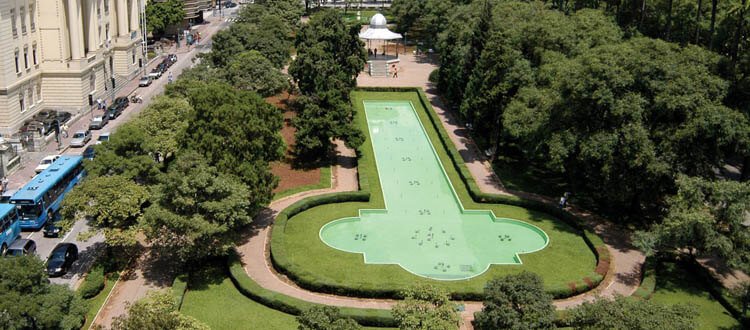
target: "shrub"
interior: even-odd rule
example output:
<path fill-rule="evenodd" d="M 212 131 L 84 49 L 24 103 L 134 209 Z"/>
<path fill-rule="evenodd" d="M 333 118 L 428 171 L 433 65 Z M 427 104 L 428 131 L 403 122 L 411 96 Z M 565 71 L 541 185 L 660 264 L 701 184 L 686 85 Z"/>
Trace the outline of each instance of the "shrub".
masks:
<path fill-rule="evenodd" d="M 105 282 L 104 267 L 98 263 L 92 267 L 83 282 L 78 291 L 82 298 L 87 299 L 91 298 L 97 295 L 105 287 Z"/>
<path fill-rule="evenodd" d="M 430 73 L 428 77 L 428 81 L 434 84 L 437 84 L 439 75 L 439 68 L 437 68 Z"/>

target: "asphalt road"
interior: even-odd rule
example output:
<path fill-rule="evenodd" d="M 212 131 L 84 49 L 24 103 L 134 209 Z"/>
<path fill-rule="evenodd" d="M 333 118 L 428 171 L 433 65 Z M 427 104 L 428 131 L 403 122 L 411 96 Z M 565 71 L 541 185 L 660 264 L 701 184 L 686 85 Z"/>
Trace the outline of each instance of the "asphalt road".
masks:
<path fill-rule="evenodd" d="M 51 282 L 68 286 L 75 289 L 82 276 L 86 273 L 103 249 L 104 245 L 104 236 L 101 231 L 84 241 L 79 239 L 79 234 L 88 231 L 89 227 L 82 218 L 74 224 L 70 231 L 57 238 L 44 237 L 42 230 L 22 233 L 22 237 L 35 240 L 37 247 L 36 253 L 41 259 L 46 261 L 50 253 L 58 243 L 64 242 L 75 243 L 79 250 L 79 258 L 68 273 L 60 277 L 50 278 Z M 225 9 L 223 19 L 220 18 L 219 23 L 207 25 L 201 33 L 203 37 L 201 43 L 187 48 L 184 44 L 178 49 L 174 50 L 178 57 L 177 62 L 169 68 L 176 80 L 184 69 L 193 66 L 194 56 L 198 53 L 210 51 L 212 43 L 212 37 L 218 31 L 225 28 L 234 20 L 230 19 L 236 16 L 237 7 L 230 9 Z M 137 94 L 143 98 L 143 103 L 131 103 L 117 119 L 111 120 L 103 129 L 92 131 L 92 138 L 88 145 L 93 144 L 101 133 L 113 131 L 123 123 L 131 119 L 145 108 L 153 97 L 162 94 L 167 83 L 167 72 L 162 77 L 154 81 L 150 86 L 135 88 L 132 94 Z M 12 176 L 11 180 L 16 181 L 13 188 L 19 187 L 26 183 L 34 174 L 33 169 L 45 154 L 39 153 L 33 157 L 25 158 L 21 169 Z M 81 117 L 75 122 L 69 124 L 71 133 L 80 130 L 85 130 L 88 126 L 91 117 L 102 112 L 96 110 L 93 115 Z M 80 155 L 86 147 L 81 148 L 67 148 L 61 153 L 69 155 Z M 159 59 L 148 66 L 149 70 L 161 61 Z M 139 77 L 135 77 L 136 84 Z"/>

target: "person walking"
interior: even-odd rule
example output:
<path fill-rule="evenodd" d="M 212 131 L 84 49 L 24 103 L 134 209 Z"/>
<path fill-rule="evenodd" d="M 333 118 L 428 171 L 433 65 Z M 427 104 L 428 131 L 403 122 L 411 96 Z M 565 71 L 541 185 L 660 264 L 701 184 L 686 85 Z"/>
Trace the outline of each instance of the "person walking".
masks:
<path fill-rule="evenodd" d="M 67 124 L 63 123 L 61 127 L 61 134 L 63 138 L 67 138 L 68 136 L 68 128 Z"/>
<path fill-rule="evenodd" d="M 393 78 L 397 78 L 398 76 L 398 69 L 394 63 L 392 66 L 392 68 Z"/>
<path fill-rule="evenodd" d="M 3 192 L 7 191 L 7 187 L 9 183 L 7 176 L 3 176 L 1 183 L 2 185 L 2 190 Z"/>
<path fill-rule="evenodd" d="M 168 83 L 171 84 L 173 80 L 173 75 L 171 71 L 169 71 L 168 76 Z"/>

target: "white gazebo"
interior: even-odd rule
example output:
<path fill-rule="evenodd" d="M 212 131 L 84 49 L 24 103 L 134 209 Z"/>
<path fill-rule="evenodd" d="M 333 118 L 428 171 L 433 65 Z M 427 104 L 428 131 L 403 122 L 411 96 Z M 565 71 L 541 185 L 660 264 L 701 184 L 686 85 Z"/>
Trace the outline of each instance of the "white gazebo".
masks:
<path fill-rule="evenodd" d="M 368 41 L 368 49 L 372 40 L 382 40 L 386 42 L 386 46 L 388 41 L 401 39 L 403 38 L 401 34 L 390 31 L 387 26 L 387 22 L 385 17 L 382 14 L 378 13 L 371 17 L 369 27 L 364 31 L 359 34 L 359 38 L 363 39 Z M 398 51 L 396 51 L 396 56 L 398 56 Z M 374 53 L 375 57 L 377 57 L 377 53 Z M 385 55 L 385 51 L 384 49 L 383 55 Z"/>

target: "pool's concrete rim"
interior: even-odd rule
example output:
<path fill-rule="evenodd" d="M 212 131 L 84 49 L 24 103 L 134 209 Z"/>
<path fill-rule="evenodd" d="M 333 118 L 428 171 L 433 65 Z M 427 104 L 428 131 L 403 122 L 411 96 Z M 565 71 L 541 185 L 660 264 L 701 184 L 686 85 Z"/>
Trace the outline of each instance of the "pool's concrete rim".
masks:
<path fill-rule="evenodd" d="M 362 100 L 364 114 L 366 122 L 368 126 L 368 141 L 372 146 L 373 157 L 376 165 L 376 169 L 380 169 L 372 139 L 369 135 L 369 119 L 367 116 L 366 103 L 408 103 L 416 117 L 421 129 L 429 144 L 432 152 L 451 190 L 453 198 L 460 208 L 462 214 L 471 213 L 489 213 L 494 222 L 505 221 L 515 222 L 523 226 L 528 227 L 542 236 L 545 242 L 540 248 L 522 253 L 516 252 L 513 257 L 519 262 L 515 263 L 488 263 L 486 267 L 481 271 L 471 276 L 453 279 L 445 279 L 430 277 L 413 272 L 398 262 L 367 262 L 367 252 L 352 251 L 332 246 L 322 238 L 323 229 L 338 222 L 353 221 L 361 221 L 362 212 L 383 213 L 387 213 L 387 200 L 383 198 L 385 209 L 358 209 L 358 217 L 349 217 L 333 220 L 323 225 L 318 232 L 319 239 L 326 245 L 336 250 L 357 254 L 363 254 L 364 264 L 379 265 L 397 265 L 406 271 L 419 277 L 442 281 L 455 281 L 468 280 L 483 274 L 493 265 L 512 265 L 519 266 L 524 264 L 519 255 L 532 253 L 540 251 L 547 247 L 550 242 L 550 238 L 546 232 L 540 228 L 534 225 L 521 220 L 509 218 L 498 218 L 492 210 L 469 210 L 465 209 L 445 169 L 432 141 L 427 133 L 423 123 L 412 101 L 408 100 L 389 101 L 383 100 Z M 381 188 L 381 194 L 385 194 L 382 188 L 383 184 L 378 170 L 378 178 Z"/>

